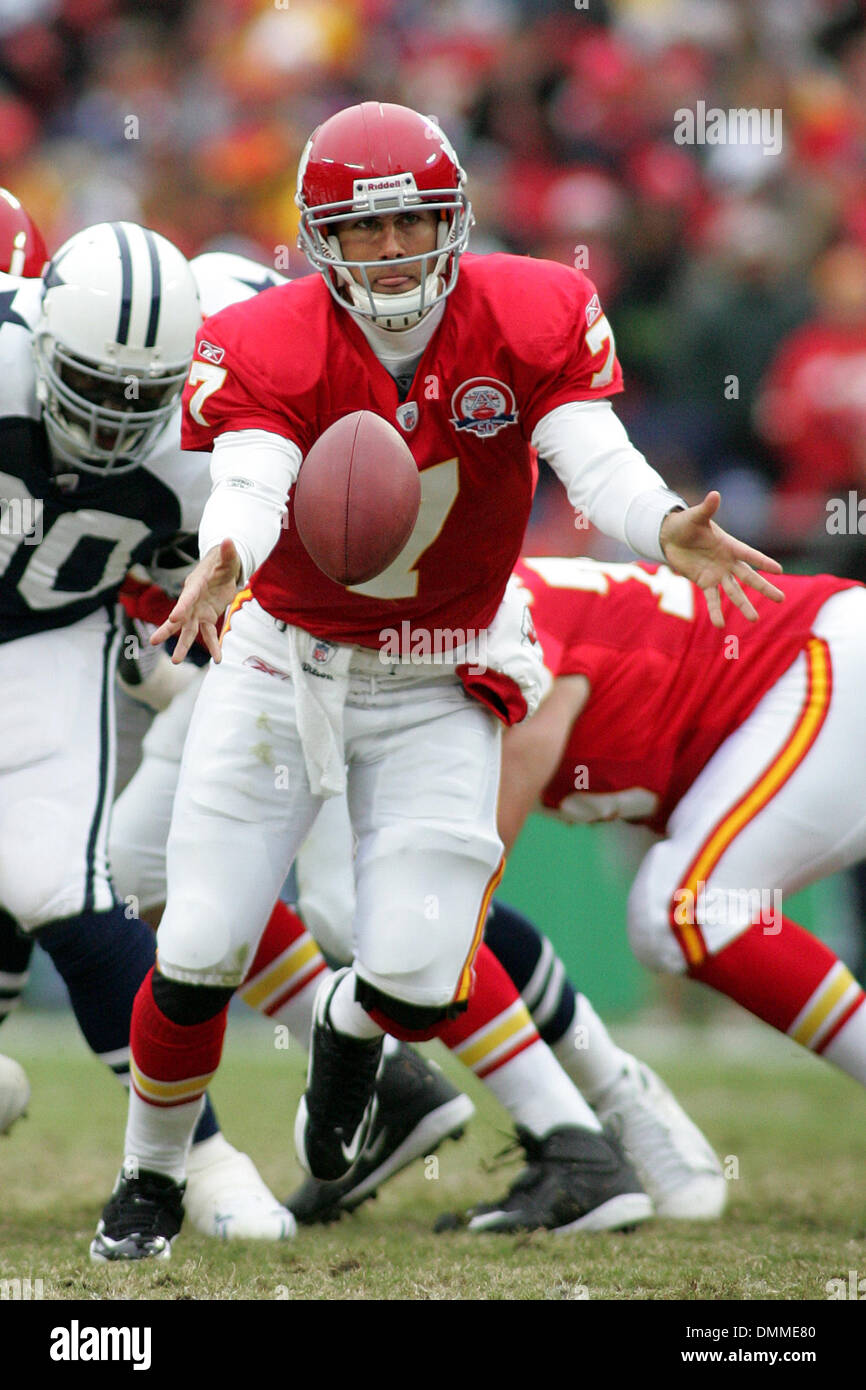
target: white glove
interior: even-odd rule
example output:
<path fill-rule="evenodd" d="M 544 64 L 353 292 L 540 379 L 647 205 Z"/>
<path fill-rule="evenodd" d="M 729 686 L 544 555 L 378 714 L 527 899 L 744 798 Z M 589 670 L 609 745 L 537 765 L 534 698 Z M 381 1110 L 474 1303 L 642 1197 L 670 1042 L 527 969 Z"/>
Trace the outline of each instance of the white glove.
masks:
<path fill-rule="evenodd" d="M 158 713 L 167 708 L 175 696 L 195 679 L 199 668 L 189 661 L 175 666 L 162 649 L 150 646 L 150 637 L 156 629 L 154 625 L 131 617 L 123 610 L 122 615 L 124 633 L 118 658 L 117 673 L 118 683 L 128 696 Z"/>

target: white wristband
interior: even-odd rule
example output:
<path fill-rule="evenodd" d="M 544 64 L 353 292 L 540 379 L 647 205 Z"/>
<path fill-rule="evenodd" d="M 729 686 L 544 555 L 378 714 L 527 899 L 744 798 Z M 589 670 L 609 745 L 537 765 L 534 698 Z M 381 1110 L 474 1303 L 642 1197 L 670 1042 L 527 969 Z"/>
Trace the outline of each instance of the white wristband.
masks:
<path fill-rule="evenodd" d="M 626 542 L 635 553 L 646 559 L 665 563 L 665 556 L 660 541 L 660 529 L 665 516 L 674 510 L 684 509 L 688 506 L 681 497 L 669 488 L 653 488 L 634 497 L 627 508 L 624 527 Z"/>
<path fill-rule="evenodd" d="M 293 441 L 259 430 L 227 432 L 215 441 L 211 466 L 213 489 L 204 510 L 199 531 L 199 549 L 202 556 L 227 537 L 234 542 L 242 567 L 241 583 L 245 583 L 271 552 L 285 523 L 287 497 L 300 468 L 301 452 Z"/>

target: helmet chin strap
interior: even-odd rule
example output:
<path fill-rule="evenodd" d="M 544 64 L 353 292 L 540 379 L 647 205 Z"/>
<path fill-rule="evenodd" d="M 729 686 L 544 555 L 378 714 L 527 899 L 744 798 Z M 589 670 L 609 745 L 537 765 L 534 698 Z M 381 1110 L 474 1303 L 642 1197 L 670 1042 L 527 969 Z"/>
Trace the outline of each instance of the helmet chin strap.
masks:
<path fill-rule="evenodd" d="M 355 307 L 380 328 L 395 331 L 405 330 L 417 324 L 435 306 L 441 291 L 441 282 L 438 273 L 433 273 L 427 277 L 424 287 L 424 307 L 422 312 L 420 306 L 422 295 L 420 286 L 401 294 L 391 295 L 368 293 L 365 288 L 353 280 L 347 287 L 350 298 Z M 370 312 L 371 299 L 376 313 Z"/>
<path fill-rule="evenodd" d="M 358 283 L 345 267 L 335 263 L 334 270 L 348 292 L 348 297 L 355 309 L 369 321 L 386 330 L 402 331 L 420 322 L 439 299 L 443 287 L 442 278 L 448 258 L 447 248 L 451 240 L 451 226 L 443 219 L 436 228 L 437 250 L 442 251 L 423 283 L 423 297 L 421 285 L 403 293 L 394 295 L 375 294 L 372 289 Z M 325 239 L 337 262 L 343 257 L 338 235 L 332 234 Z M 419 308 L 423 298 L 424 308 Z"/>

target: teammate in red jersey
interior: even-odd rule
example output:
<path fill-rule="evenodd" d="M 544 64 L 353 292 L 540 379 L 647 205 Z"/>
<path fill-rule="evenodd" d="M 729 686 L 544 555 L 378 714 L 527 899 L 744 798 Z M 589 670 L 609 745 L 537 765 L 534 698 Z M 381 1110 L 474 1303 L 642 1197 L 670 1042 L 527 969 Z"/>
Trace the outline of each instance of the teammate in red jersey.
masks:
<path fill-rule="evenodd" d="M 787 602 L 777 609 L 759 597 L 760 629 L 750 628 L 733 608 L 726 615 L 726 634 L 712 629 L 696 588 L 664 567 L 599 564 L 588 559 L 527 559 L 518 568 L 555 684 L 536 716 L 505 736 L 500 831 L 508 847 L 537 801 L 566 819 L 581 823 L 618 817 L 648 825 L 662 836 L 643 859 L 628 900 L 629 934 L 635 953 L 648 967 L 687 975 L 708 984 L 866 1084 L 866 1013 L 863 990 L 831 950 L 783 914 L 783 897 L 866 857 L 866 790 L 857 753 L 866 738 L 866 589 L 831 576 L 781 578 Z"/>
<path fill-rule="evenodd" d="M 605 399 L 622 387 L 611 330 L 590 283 L 570 268 L 513 257 L 464 258 L 472 219 L 459 162 L 436 122 L 401 107 L 366 103 L 333 116 L 313 134 L 302 156 L 298 182 L 301 244 L 320 276 L 278 288 L 209 319 L 200 335 L 186 393 L 185 445 L 213 451 L 213 489 L 199 533 L 201 560 L 158 638 L 177 635 L 177 661 L 200 633 L 214 657 L 191 725 L 168 849 L 168 901 L 159 936 L 159 963 L 135 1002 L 126 1172 L 108 1205 L 92 1248 L 97 1259 L 169 1254 L 187 1141 L 204 1088 L 219 1063 L 228 1001 L 248 967 L 283 878 L 323 799 L 347 786 L 356 842 L 355 964 L 329 980 L 316 1001 L 308 1087 L 294 1129 L 300 1158 L 314 1176 L 336 1180 L 352 1167 L 369 1126 L 384 1029 L 414 1036 L 434 1031 L 465 1007 L 486 908 L 503 866 L 496 819 L 500 739 L 490 712 L 466 693 L 456 673 L 462 657 L 426 666 L 379 659 L 387 632 L 407 621 L 413 650 L 419 634 L 439 653 L 443 631 L 484 634 L 489 667 L 516 690 L 499 715 L 520 718 L 541 693 L 522 607 L 504 594 L 529 515 L 535 447 L 592 521 L 651 559 L 667 559 L 699 583 L 720 620 L 719 587 L 754 617 L 738 579 L 770 597 L 782 594 L 751 566 L 779 567 L 714 526 L 717 493 L 689 510 L 630 444 Z M 422 500 L 417 525 L 398 560 L 367 584 L 344 590 L 317 572 L 285 518 L 287 501 L 305 451 L 334 420 L 365 407 L 400 426 L 421 472 Z M 574 1157 L 590 1209 L 600 1201 L 586 1174 L 616 1159 L 589 1126 Z M 233 602 L 229 628 L 218 645 L 215 623 Z"/>

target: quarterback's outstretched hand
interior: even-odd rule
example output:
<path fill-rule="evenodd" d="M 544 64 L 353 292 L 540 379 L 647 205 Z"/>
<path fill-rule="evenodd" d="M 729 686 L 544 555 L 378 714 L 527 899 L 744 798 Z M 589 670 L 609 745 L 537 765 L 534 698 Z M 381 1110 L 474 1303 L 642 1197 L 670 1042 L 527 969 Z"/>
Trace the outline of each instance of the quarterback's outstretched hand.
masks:
<path fill-rule="evenodd" d="M 221 655 L 216 624 L 238 592 L 241 564 L 233 542 L 225 538 L 218 547 L 213 547 L 199 562 L 187 578 L 180 596 L 168 619 L 152 634 L 151 643 L 157 645 L 178 634 L 172 661 L 178 665 L 186 656 L 199 634 L 215 663 L 220 663 Z"/>
<path fill-rule="evenodd" d="M 697 506 L 670 513 L 665 517 L 660 530 L 660 541 L 668 564 L 703 590 L 712 624 L 721 629 L 724 625 L 719 588 L 723 591 L 750 621 L 757 621 L 758 614 L 741 587 L 739 580 L 764 596 L 778 602 L 784 599 L 784 593 L 755 570 L 754 565 L 772 573 L 782 573 L 779 563 L 726 533 L 712 519 L 720 504 L 720 494 L 713 490 Z"/>

